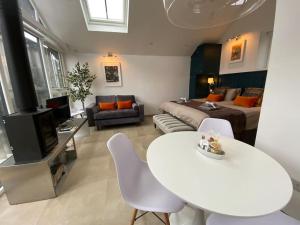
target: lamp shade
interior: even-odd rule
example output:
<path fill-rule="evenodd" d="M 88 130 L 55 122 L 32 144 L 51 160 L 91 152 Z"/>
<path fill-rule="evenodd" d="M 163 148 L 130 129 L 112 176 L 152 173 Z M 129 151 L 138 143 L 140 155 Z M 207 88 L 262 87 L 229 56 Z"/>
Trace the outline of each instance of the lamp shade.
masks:
<path fill-rule="evenodd" d="M 227 24 L 234 21 L 239 19 L 253 12 L 261 6 L 266 0 L 163 0 L 166 13 L 169 21 L 174 25 L 178 27 L 190 29 L 198 29 L 209 28 Z"/>
<path fill-rule="evenodd" d="M 208 78 L 208 84 L 214 84 L 214 78 Z"/>

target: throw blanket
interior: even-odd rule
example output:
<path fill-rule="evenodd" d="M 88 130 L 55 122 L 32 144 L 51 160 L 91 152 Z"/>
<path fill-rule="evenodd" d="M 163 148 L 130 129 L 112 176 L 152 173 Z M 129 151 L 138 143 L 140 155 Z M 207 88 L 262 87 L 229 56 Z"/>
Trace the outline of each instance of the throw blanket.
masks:
<path fill-rule="evenodd" d="M 242 111 L 226 107 L 220 106 L 218 104 L 218 109 L 214 110 L 205 110 L 198 107 L 204 102 L 195 101 L 191 100 L 191 101 L 184 103 L 176 103 L 179 104 L 184 105 L 201 111 L 204 112 L 210 116 L 208 117 L 215 118 L 225 119 L 230 122 L 234 133 L 236 137 L 241 135 L 241 133 L 245 130 L 246 124 L 246 116 Z"/>
<path fill-rule="evenodd" d="M 209 117 L 214 118 L 226 119 L 226 120 L 230 121 L 236 138 L 239 138 L 246 129 L 246 117 L 245 113 L 239 110 L 226 107 L 218 105 L 218 109 L 209 111 L 210 110 L 205 110 L 198 107 L 204 102 L 194 101 L 192 100 L 186 103 L 166 102 L 161 105 L 162 110 L 169 113 L 190 125 L 196 129 L 198 129 L 199 126 L 204 119 Z"/>

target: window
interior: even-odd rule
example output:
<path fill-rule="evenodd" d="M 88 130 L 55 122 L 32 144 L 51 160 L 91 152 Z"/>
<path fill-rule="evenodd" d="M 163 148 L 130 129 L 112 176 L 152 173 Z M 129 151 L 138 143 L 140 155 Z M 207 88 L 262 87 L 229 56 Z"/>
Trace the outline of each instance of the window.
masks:
<path fill-rule="evenodd" d="M 81 4 L 85 19 L 88 30 L 93 31 L 115 32 L 126 33 L 128 32 L 128 22 L 129 4 L 129 0 L 81 0 Z"/>
<path fill-rule="evenodd" d="M 89 13 L 92 20 L 102 20 L 113 21 L 124 22 L 124 0 L 87 0 L 87 4 Z"/>
<path fill-rule="evenodd" d="M 32 19 L 36 20 L 37 16 L 36 18 L 36 11 L 33 6 L 31 2 L 29 1 L 31 0 L 18 0 L 19 6 L 22 10 L 22 13 L 25 13 L 28 17 L 29 15 Z"/>
<path fill-rule="evenodd" d="M 39 32 L 40 24 L 47 29 L 43 20 L 34 5 L 32 0 L 18 0 L 21 11 L 22 9 L 23 19 L 28 19 L 32 22 L 36 21 L 36 23 L 31 23 L 29 26 L 25 21 L 24 26 L 26 30 L 24 33 L 29 61 L 39 106 L 44 106 L 46 101 L 50 96 L 59 95 L 66 92 L 67 83 L 65 82 L 63 66 L 62 65 L 62 58 L 58 51 L 51 48 L 46 51 L 44 46 L 49 47 L 45 45 L 45 40 L 54 41 L 46 35 L 48 34 Z M 2 84 L 4 99 L 9 113 L 14 113 L 17 109 L 15 105 L 11 82 L 10 81 L 9 72 L 6 63 L 4 50 L 2 45 L 1 32 L 0 33 L 0 80 Z M 52 94 L 55 88 L 56 93 Z M 26 31 L 30 29 L 30 33 Z M 42 40 L 39 38 L 42 37 Z"/>
<path fill-rule="evenodd" d="M 12 154 L 9 142 L 6 133 L 2 117 L 8 114 L 9 113 L 8 106 L 9 105 L 7 101 L 10 101 L 9 97 L 11 97 L 9 91 L 8 86 L 6 62 L 1 35 L 0 36 L 0 88 L 0 163 L 1 163 L 7 159 L 12 156 Z M 0 180 L 0 197 L 3 192 L 3 188 Z M 11 87 L 10 90 L 12 90 Z"/>
<path fill-rule="evenodd" d="M 33 79 L 37 97 L 38 99 L 38 104 L 41 105 L 45 105 L 46 99 L 50 98 L 46 77 L 45 75 L 40 46 L 39 39 L 36 37 L 26 32 L 25 31 L 25 36 L 27 48 L 28 55 L 31 69 Z"/>
<path fill-rule="evenodd" d="M 43 47 L 44 48 L 46 68 L 49 81 L 50 85 L 49 83 L 51 89 L 62 89 L 66 87 L 66 82 L 64 78 L 64 76 L 63 69 L 61 59 L 59 52 L 51 48 L 44 44 Z"/>
<path fill-rule="evenodd" d="M 96 1 L 98 0 L 87 0 L 87 3 L 89 15 L 92 20 L 106 20 L 108 19 L 107 14 L 107 10 L 106 12 L 107 7 L 106 2 L 105 0 Z"/>
<path fill-rule="evenodd" d="M 233 6 L 240 6 L 244 5 L 247 1 L 248 0 L 236 0 L 230 4 Z"/>
<path fill-rule="evenodd" d="M 0 144 L 1 142 L 0 149 L 0 162 L 1 162 L 5 160 L 9 157 L 11 156 L 11 152 L 10 147 L 4 126 L 2 117 L 8 114 L 5 101 L 4 102 L 4 97 L 2 89 L 2 85 L 0 83 Z M 1 187 L 1 183 L 0 185 Z"/>
<path fill-rule="evenodd" d="M 34 5 L 31 0 L 18 0 L 19 6 L 21 8 L 23 16 L 25 14 L 26 16 L 36 21 L 40 24 L 45 28 L 46 28 L 45 24 L 43 20 L 40 16 L 38 12 L 34 6 Z"/>
<path fill-rule="evenodd" d="M 2 88 L 3 98 L 3 102 L 5 102 L 7 107 L 7 111 L 10 113 L 16 112 L 16 106 L 14 100 L 14 96 L 11 83 L 7 65 L 4 48 L 2 41 L 2 36 L 0 36 L 0 57 L 1 55 L 0 64 L 0 77 Z"/>

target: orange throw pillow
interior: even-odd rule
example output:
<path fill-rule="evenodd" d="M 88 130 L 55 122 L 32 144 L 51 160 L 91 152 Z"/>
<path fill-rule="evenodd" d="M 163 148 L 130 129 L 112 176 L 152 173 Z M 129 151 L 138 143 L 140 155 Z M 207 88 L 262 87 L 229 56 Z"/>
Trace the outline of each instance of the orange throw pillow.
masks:
<path fill-rule="evenodd" d="M 115 103 L 113 102 L 100 102 L 99 105 L 100 110 L 104 111 L 105 110 L 114 110 L 115 108 Z"/>
<path fill-rule="evenodd" d="M 126 101 L 118 101 L 117 103 L 118 109 L 131 109 L 132 107 L 132 101 L 130 100 Z"/>
<path fill-rule="evenodd" d="M 209 94 L 207 98 L 208 101 L 215 102 L 223 101 L 224 99 L 224 95 L 216 94 Z"/>
<path fill-rule="evenodd" d="M 245 107 L 249 107 L 248 108 L 256 106 L 258 99 L 258 97 L 256 96 L 251 97 L 241 96 L 237 96 L 234 101 L 234 105 Z"/>

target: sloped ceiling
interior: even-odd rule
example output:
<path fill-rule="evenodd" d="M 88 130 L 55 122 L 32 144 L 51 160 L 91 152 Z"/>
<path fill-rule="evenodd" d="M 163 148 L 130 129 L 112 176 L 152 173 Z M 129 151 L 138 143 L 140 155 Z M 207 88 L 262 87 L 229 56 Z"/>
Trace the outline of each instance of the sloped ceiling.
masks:
<path fill-rule="evenodd" d="M 194 31 L 178 28 L 170 24 L 165 14 L 162 0 L 130 0 L 129 25 L 129 30 L 128 34 L 99 32 L 92 32 L 87 30 L 79 0 L 34 0 L 35 5 L 42 15 L 51 31 L 65 43 L 67 51 L 82 53 L 104 53 L 111 52 L 121 54 L 158 55 L 181 56 L 190 56 L 195 49 L 200 43 L 207 42 L 215 42 L 219 40 L 225 32 L 228 26 L 224 26 L 211 29 L 199 30 Z M 268 10 L 268 7 L 264 6 L 260 10 Z M 249 16 L 255 16 L 255 13 Z"/>

